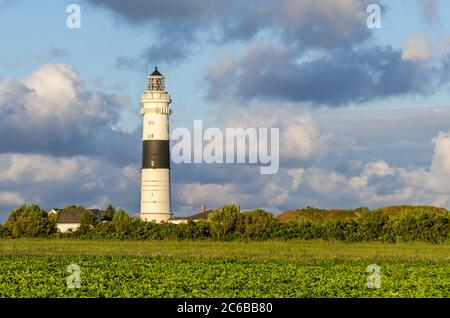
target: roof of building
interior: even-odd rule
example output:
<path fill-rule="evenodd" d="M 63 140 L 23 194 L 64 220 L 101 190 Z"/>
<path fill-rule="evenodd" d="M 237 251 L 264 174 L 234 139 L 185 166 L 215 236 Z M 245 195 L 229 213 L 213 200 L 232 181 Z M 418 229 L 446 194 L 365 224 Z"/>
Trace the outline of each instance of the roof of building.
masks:
<path fill-rule="evenodd" d="M 61 210 L 58 214 L 57 224 L 77 224 L 81 223 L 81 217 L 83 213 L 90 213 L 94 215 L 98 222 L 101 222 L 102 218 L 102 211 L 101 211 L 97 209 L 86 209 L 82 207 L 71 206 Z"/>
<path fill-rule="evenodd" d="M 155 67 L 155 69 L 153 73 L 152 72 L 151 76 L 164 76 L 159 72 L 157 67 Z"/>

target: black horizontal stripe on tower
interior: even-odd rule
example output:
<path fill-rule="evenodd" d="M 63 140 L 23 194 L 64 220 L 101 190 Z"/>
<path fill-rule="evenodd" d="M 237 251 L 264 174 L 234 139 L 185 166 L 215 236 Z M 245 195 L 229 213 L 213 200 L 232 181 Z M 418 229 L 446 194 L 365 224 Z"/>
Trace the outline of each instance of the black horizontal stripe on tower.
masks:
<path fill-rule="evenodd" d="M 144 140 L 143 143 L 142 169 L 170 169 L 170 157 L 169 140 Z"/>

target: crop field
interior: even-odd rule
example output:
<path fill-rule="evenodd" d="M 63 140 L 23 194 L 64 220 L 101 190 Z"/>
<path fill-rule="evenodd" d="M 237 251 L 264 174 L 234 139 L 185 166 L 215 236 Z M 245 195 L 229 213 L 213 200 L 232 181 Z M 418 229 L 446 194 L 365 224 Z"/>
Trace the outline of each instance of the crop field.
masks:
<path fill-rule="evenodd" d="M 450 297 L 450 244 L 433 244 L 416 243 L 390 244 L 369 243 L 347 244 L 335 242 L 313 241 L 269 242 L 253 243 L 233 242 L 228 243 L 212 242 L 165 241 L 129 242 L 49 240 L 0 240 L 0 297 Z M 379 266 L 379 288 L 368 288 L 367 279 L 375 272 L 367 272 L 367 267 L 372 264 Z M 69 288 L 67 284 L 74 272 L 67 272 L 69 264 L 79 268 L 79 288 Z"/>

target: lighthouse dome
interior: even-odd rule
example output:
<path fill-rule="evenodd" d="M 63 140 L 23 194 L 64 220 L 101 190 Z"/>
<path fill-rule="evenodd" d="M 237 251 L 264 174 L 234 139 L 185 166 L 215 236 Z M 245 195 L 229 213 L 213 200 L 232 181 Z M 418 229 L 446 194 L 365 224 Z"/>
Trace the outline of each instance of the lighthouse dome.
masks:
<path fill-rule="evenodd" d="M 149 76 L 162 76 L 160 77 L 164 76 L 159 72 L 157 67 L 156 66 L 154 72 Z"/>

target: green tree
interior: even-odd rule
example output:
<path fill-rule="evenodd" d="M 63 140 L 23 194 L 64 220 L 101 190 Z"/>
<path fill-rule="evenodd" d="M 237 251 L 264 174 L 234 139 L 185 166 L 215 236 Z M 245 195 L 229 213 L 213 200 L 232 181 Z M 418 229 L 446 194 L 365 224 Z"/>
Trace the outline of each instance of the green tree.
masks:
<path fill-rule="evenodd" d="M 125 210 L 121 209 L 119 209 L 119 211 L 115 214 L 111 223 L 112 223 L 113 232 L 115 237 L 120 239 L 129 238 L 134 231 L 136 227 L 135 221 L 129 216 Z"/>
<path fill-rule="evenodd" d="M 111 205 L 113 204 L 109 204 L 103 213 L 102 221 L 112 221 L 116 213 L 116 209 Z"/>
<path fill-rule="evenodd" d="M 97 221 L 95 216 L 91 211 L 85 210 L 81 213 L 80 218 L 80 226 L 75 233 L 80 234 L 86 234 L 90 232 L 95 226 L 97 223 Z"/>
<path fill-rule="evenodd" d="M 212 234 L 216 237 L 222 239 L 232 239 L 235 234 L 237 227 L 240 213 L 236 205 L 226 205 L 211 213 L 208 217 L 211 223 Z"/>
<path fill-rule="evenodd" d="M 275 235 L 276 231 L 278 227 L 278 223 L 271 213 L 269 213 L 261 209 L 256 209 L 252 211 L 241 213 L 241 217 L 239 218 L 240 228 L 242 233 L 246 238 L 260 240 L 268 239 Z"/>
<path fill-rule="evenodd" d="M 11 211 L 5 226 L 13 238 L 26 237 L 44 237 L 54 233 L 56 233 L 56 225 L 54 220 L 48 217 L 48 213 L 37 205 L 23 205 Z"/>
<path fill-rule="evenodd" d="M 96 225 L 97 223 L 96 217 L 95 216 L 92 212 L 88 211 L 84 211 L 83 213 L 82 211 L 80 218 L 80 222 L 82 226 L 87 226 L 92 227 Z"/>

